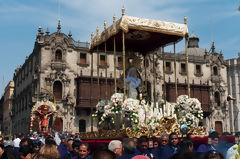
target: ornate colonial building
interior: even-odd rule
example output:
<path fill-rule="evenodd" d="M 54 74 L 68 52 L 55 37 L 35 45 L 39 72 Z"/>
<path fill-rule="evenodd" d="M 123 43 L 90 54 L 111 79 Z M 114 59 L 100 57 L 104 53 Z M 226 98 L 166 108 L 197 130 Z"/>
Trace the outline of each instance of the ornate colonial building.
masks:
<path fill-rule="evenodd" d="M 82 72 L 80 64 L 80 58 L 83 56 L 87 57 L 88 43 L 85 43 L 74 41 L 70 31 L 68 35 L 61 33 L 61 27 L 59 23 L 56 33 L 50 34 L 48 28 L 44 34 L 42 27 L 38 29 L 38 33 L 33 51 L 26 59 L 23 65 L 15 70 L 14 79 L 15 84 L 14 97 L 14 102 L 12 112 L 12 126 L 13 132 L 29 132 L 31 107 L 38 101 L 50 100 L 51 101 L 56 100 L 56 105 L 57 115 L 55 115 L 54 119 L 50 120 L 49 127 L 51 127 L 54 123 L 60 131 L 71 132 L 69 131 L 78 132 L 78 122 L 75 111 L 76 102 L 76 83 L 75 79 L 80 76 L 80 72 Z"/>
<path fill-rule="evenodd" d="M 121 91 L 123 86 L 122 82 L 122 53 L 117 52 L 116 59 L 112 52 L 102 53 L 104 52 L 88 52 L 89 44 L 75 41 L 72 37 L 71 32 L 67 35 L 61 32 L 61 27 L 59 23 L 56 33 L 49 34 L 48 28 L 44 34 L 42 27 L 38 29 L 38 33 L 33 51 L 22 66 L 16 69 L 14 76 L 15 89 L 14 92 L 14 100 L 12 112 L 12 126 L 13 132 L 27 132 L 29 129 L 31 108 L 37 101 L 44 100 L 56 101 L 56 107 L 57 113 L 53 118 L 49 120 L 49 127 L 57 127 L 59 131 L 68 132 L 81 132 L 97 130 L 97 121 L 93 120 L 91 116 L 95 109 L 97 102 L 101 99 L 109 99 L 114 92 L 114 90 Z M 213 44 L 210 52 L 198 47 L 198 37 L 191 35 L 188 48 L 189 56 L 189 76 L 191 96 L 199 99 L 202 104 L 204 115 L 203 125 L 207 127 L 207 131 L 211 128 L 220 132 L 230 131 L 228 103 L 226 102 L 227 96 L 227 69 L 222 54 L 216 53 Z M 136 52 L 128 53 L 126 59 L 128 64 L 134 63 L 139 77 L 151 101 L 158 100 L 166 97 L 167 101 L 172 102 L 176 102 L 176 95 L 174 70 L 175 58 L 174 53 L 162 53 L 163 49 L 146 55 L 140 55 Z M 185 60 L 185 52 L 176 53 L 176 71 L 177 89 L 178 95 L 187 94 L 187 72 Z M 117 82 L 117 88 L 114 88 L 114 82 Z M 116 73 L 114 70 L 114 62 L 116 67 Z M 115 75 L 117 81 L 113 80 Z"/>
<path fill-rule="evenodd" d="M 240 98 L 240 94 L 239 89 L 240 81 L 239 76 L 240 78 L 240 58 L 236 58 L 232 59 L 226 60 L 228 67 L 228 88 L 229 94 L 232 96 L 228 98 L 233 100 L 229 100 L 230 108 L 230 117 L 231 125 L 230 125 L 232 133 L 233 132 L 239 132 L 240 130 L 240 122 L 239 124 L 240 117 L 239 113 L 240 105 L 239 106 Z"/>
<path fill-rule="evenodd" d="M 201 102 L 204 113 L 204 118 L 202 123 L 208 130 L 213 129 L 220 133 L 225 132 L 230 132 L 229 109 L 229 105 L 227 101 L 228 90 L 227 89 L 227 66 L 222 56 L 222 52 L 218 53 L 215 50 L 214 42 L 209 52 L 205 49 L 200 49 L 198 43 L 199 39 L 196 35 L 192 34 L 189 38 L 188 48 L 189 60 L 189 77 L 191 97 L 195 97 Z M 170 53 L 166 53 L 165 58 L 165 71 L 166 75 L 165 79 L 166 83 L 166 95 L 167 101 L 172 102 L 176 102 L 176 94 L 174 74 L 174 54 Z M 176 54 L 176 73 L 177 81 L 178 95 L 188 94 L 187 85 L 187 73 L 185 59 L 185 51 Z M 160 86 L 164 84 L 161 79 Z M 161 95 L 163 89 L 159 88 Z M 161 59 L 160 63 L 164 62 Z M 158 70 L 162 70 L 160 67 Z"/>
<path fill-rule="evenodd" d="M 14 82 L 12 81 L 10 81 L 6 87 L 4 93 L 3 111 L 3 122 L 2 126 L 3 134 L 7 134 L 7 135 L 12 133 L 11 130 L 11 116 L 12 104 L 14 89 Z"/>

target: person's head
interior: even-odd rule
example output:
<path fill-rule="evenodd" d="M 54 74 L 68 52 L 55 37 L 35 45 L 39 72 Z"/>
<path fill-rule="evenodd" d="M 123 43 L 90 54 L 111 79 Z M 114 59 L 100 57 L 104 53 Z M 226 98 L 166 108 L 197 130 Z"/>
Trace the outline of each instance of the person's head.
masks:
<path fill-rule="evenodd" d="M 2 144 L 0 144 L 0 155 L 1 157 L 4 152 L 4 145 Z"/>
<path fill-rule="evenodd" d="M 169 134 L 163 134 L 161 137 L 160 142 L 161 147 L 162 146 L 166 146 L 167 145 L 169 140 L 168 135 Z"/>
<path fill-rule="evenodd" d="M 214 147 L 215 146 L 218 144 L 219 140 L 219 136 L 217 132 L 211 132 L 213 133 L 209 134 L 209 136 L 211 139 L 211 143 Z"/>
<path fill-rule="evenodd" d="M 124 138 L 122 143 L 123 151 L 123 152 L 127 154 L 131 154 L 135 153 L 136 149 L 136 145 L 133 139 L 129 138 Z"/>
<path fill-rule="evenodd" d="M 82 159 L 84 159 L 89 155 L 90 151 L 90 147 L 88 143 L 81 143 L 79 149 L 79 157 Z"/>
<path fill-rule="evenodd" d="M 18 137 L 22 140 L 24 137 L 25 139 L 25 135 L 22 133 L 19 134 L 20 137 Z"/>
<path fill-rule="evenodd" d="M 38 155 L 38 159 L 60 159 L 60 155 L 58 150 L 57 149 L 55 144 L 45 144 L 40 150 Z"/>
<path fill-rule="evenodd" d="M 154 139 L 153 142 L 153 148 L 155 148 L 159 147 L 159 143 L 157 139 Z"/>
<path fill-rule="evenodd" d="M 138 140 L 138 147 L 141 152 L 145 152 L 148 148 L 148 138 L 145 136 L 141 136 Z"/>
<path fill-rule="evenodd" d="M 8 141 L 10 139 L 8 138 L 10 137 L 6 136 L 5 135 L 4 140 Z"/>
<path fill-rule="evenodd" d="M 118 157 L 122 155 L 122 142 L 118 140 L 113 140 L 109 143 L 108 148 L 108 149 L 116 154 L 117 157 L 118 155 Z"/>
<path fill-rule="evenodd" d="M 79 153 L 79 149 L 81 144 L 79 140 L 74 140 L 72 144 L 73 153 L 76 155 L 80 154 Z"/>
<path fill-rule="evenodd" d="M 67 150 L 71 152 L 72 151 L 73 151 L 72 145 L 73 143 L 73 139 L 68 139 L 67 142 Z"/>
<path fill-rule="evenodd" d="M 60 139 L 61 137 L 61 143 L 65 145 L 67 144 L 65 136 L 61 136 Z"/>
<path fill-rule="evenodd" d="M 181 143 L 180 146 L 180 150 L 182 153 L 185 152 L 192 152 L 193 150 L 193 145 L 192 141 L 188 139 L 184 139 Z"/>
<path fill-rule="evenodd" d="M 34 153 L 38 153 L 40 149 L 41 144 L 40 140 L 39 142 L 33 142 L 32 146 Z"/>
<path fill-rule="evenodd" d="M 31 159 L 31 155 L 32 151 L 29 146 L 21 146 L 19 150 L 19 153 L 20 159 Z"/>
<path fill-rule="evenodd" d="M 24 138 L 20 141 L 20 146 L 27 146 L 28 144 L 28 139 Z"/>
<path fill-rule="evenodd" d="M 221 153 L 214 150 L 215 151 L 210 151 L 205 154 L 204 159 L 224 159 L 224 157 Z"/>
<path fill-rule="evenodd" d="M 48 136 L 47 138 L 46 136 L 45 143 L 45 144 L 50 145 L 56 145 L 56 143 L 53 137 L 52 136 Z"/>
<path fill-rule="evenodd" d="M 95 154 L 92 155 L 92 159 L 117 159 L 117 157 L 114 152 L 113 152 L 109 150 L 99 150 L 93 153 Z"/>
<path fill-rule="evenodd" d="M 178 137 L 178 135 L 174 132 L 170 134 L 169 137 L 169 141 L 170 139 L 169 143 L 173 146 L 177 146 L 178 142 L 179 142 Z"/>
<path fill-rule="evenodd" d="M 38 135 L 37 132 L 34 132 L 32 135 L 33 138 L 37 138 Z"/>
<path fill-rule="evenodd" d="M 138 140 L 136 137 L 135 137 L 133 137 L 133 141 L 134 141 L 136 145 Z"/>
<path fill-rule="evenodd" d="M 192 133 L 188 133 L 187 135 L 187 139 L 189 139 L 193 138 L 193 134 Z"/>

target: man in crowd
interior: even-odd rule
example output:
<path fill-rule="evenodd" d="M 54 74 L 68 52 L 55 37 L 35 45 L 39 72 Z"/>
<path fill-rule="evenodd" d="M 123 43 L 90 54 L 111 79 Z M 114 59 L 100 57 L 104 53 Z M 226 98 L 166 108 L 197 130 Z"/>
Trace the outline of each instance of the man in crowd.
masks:
<path fill-rule="evenodd" d="M 179 148 L 178 142 L 179 143 L 178 135 L 174 132 L 170 134 L 169 137 L 169 144 L 164 147 L 161 152 L 160 156 L 157 156 L 161 159 L 169 159 L 175 154 L 176 154 Z"/>
<path fill-rule="evenodd" d="M 71 138 L 67 140 L 67 151 L 64 153 L 60 154 L 60 156 L 61 158 L 59 159 L 67 159 L 71 157 L 71 153 L 73 153 L 73 147 L 72 149 L 73 139 L 72 140 Z"/>
<path fill-rule="evenodd" d="M 18 152 L 18 151 L 20 147 L 20 143 L 21 141 L 24 137 L 24 135 L 20 133 L 17 135 L 17 138 L 13 140 L 13 143 L 15 151 Z"/>
<path fill-rule="evenodd" d="M 118 140 L 113 140 L 109 143 L 108 148 L 109 150 L 115 153 L 117 157 L 120 157 L 122 154 L 122 142 Z"/>
<path fill-rule="evenodd" d="M 63 157 L 67 152 L 67 143 L 65 137 L 66 136 L 61 136 L 61 141 L 58 147 L 57 148 L 60 154 L 61 158 L 62 159 Z"/>
<path fill-rule="evenodd" d="M 7 155 L 4 149 L 4 145 L 2 144 L 0 144 L 0 159 L 6 159 L 7 157 Z"/>
<path fill-rule="evenodd" d="M 81 143 L 79 149 L 79 158 L 82 159 L 90 159 L 89 152 L 90 154 L 90 147 L 88 143 Z"/>
<path fill-rule="evenodd" d="M 168 139 L 169 141 L 168 134 L 163 134 L 161 137 L 160 142 L 160 146 L 162 147 L 166 147 L 164 146 L 168 145 Z"/>
<path fill-rule="evenodd" d="M 67 151 L 67 154 L 64 155 L 64 159 L 78 159 L 79 157 L 78 158 L 79 154 L 79 149 L 81 144 L 79 140 L 74 140 L 72 144 L 72 151 Z"/>
<path fill-rule="evenodd" d="M 119 159 L 130 159 L 135 156 L 134 154 L 136 150 L 136 146 L 134 140 L 130 138 L 126 138 L 124 139 L 123 140 L 122 145 L 123 149 L 123 153 L 122 156 L 119 157 Z"/>
<path fill-rule="evenodd" d="M 163 134 L 160 139 L 160 143 L 159 147 L 152 149 L 152 152 L 155 158 L 159 158 L 161 155 L 164 148 L 168 145 L 168 140 L 169 140 L 168 138 L 168 134 Z"/>
<path fill-rule="evenodd" d="M 219 141 L 219 136 L 217 132 L 213 132 L 209 134 L 209 138 L 211 139 L 211 143 L 210 143 L 207 145 L 203 144 L 198 147 L 197 152 L 199 152 L 204 153 L 212 150 L 216 151 L 217 149 L 217 145 Z"/>
<path fill-rule="evenodd" d="M 138 140 L 137 144 L 137 148 L 135 154 L 136 155 L 140 155 L 147 156 L 151 159 L 155 158 L 154 157 L 154 155 L 148 150 L 149 146 L 148 139 L 146 136 L 141 136 Z"/>
<path fill-rule="evenodd" d="M 22 159 L 31 159 L 32 158 L 31 155 L 32 151 L 29 146 L 21 146 L 21 148 L 19 150 L 19 158 Z"/>

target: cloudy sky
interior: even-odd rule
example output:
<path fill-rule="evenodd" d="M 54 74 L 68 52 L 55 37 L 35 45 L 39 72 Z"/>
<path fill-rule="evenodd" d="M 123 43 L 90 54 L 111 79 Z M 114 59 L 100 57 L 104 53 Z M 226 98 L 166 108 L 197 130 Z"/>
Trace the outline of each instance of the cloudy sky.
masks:
<path fill-rule="evenodd" d="M 200 38 L 200 47 L 209 50 L 213 40 L 217 51 L 223 50 L 224 59 L 234 58 L 238 57 L 238 53 L 240 50 L 240 12 L 237 10 L 239 5 L 239 0 L 60 0 L 60 16 L 62 27 L 62 32 L 67 34 L 71 30 L 74 40 L 89 41 L 91 32 L 95 32 L 97 25 L 102 31 L 104 19 L 108 24 L 112 24 L 112 18 L 115 13 L 118 18 L 121 16 L 121 9 L 124 4 L 127 15 L 160 20 L 170 21 L 179 23 L 183 23 L 184 16 L 187 16 L 188 22 L 187 21 L 190 34 L 193 32 Z M 24 63 L 25 58 L 32 52 L 39 25 L 46 31 L 47 26 L 51 33 L 55 32 L 57 27 L 58 13 L 58 0 L 0 0 L 0 83 L 0 96 L 9 81 L 13 78 L 13 74 L 16 67 Z M 183 41 L 177 45 L 179 52 L 183 47 Z"/>

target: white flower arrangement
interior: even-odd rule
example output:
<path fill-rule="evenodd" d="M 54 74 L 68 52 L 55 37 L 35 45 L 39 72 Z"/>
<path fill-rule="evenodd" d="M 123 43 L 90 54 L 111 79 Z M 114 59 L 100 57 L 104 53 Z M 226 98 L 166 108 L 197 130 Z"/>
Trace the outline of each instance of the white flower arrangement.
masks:
<path fill-rule="evenodd" d="M 190 98 L 186 95 L 182 95 L 178 97 L 177 100 L 175 108 L 175 111 L 177 115 L 178 123 L 181 124 L 186 124 L 190 127 L 195 127 L 199 123 L 200 119 L 203 119 L 203 112 L 201 106 L 201 104 L 198 99 L 194 98 Z"/>
<path fill-rule="evenodd" d="M 153 130 L 160 125 L 160 119 L 164 116 L 171 116 L 177 118 L 180 125 L 184 123 L 191 127 L 195 126 L 199 121 L 199 120 L 203 118 L 203 112 L 201 108 L 201 105 L 198 99 L 194 98 L 189 98 L 185 95 L 179 96 L 176 103 L 170 103 L 166 102 L 166 105 L 163 99 L 155 104 L 153 102 L 150 104 L 144 100 L 139 100 L 131 98 L 128 98 L 123 101 L 123 94 L 119 93 L 112 94 L 111 101 L 104 102 L 106 101 L 101 101 L 96 105 L 97 111 L 94 117 L 99 117 L 99 124 L 108 123 L 114 124 L 115 120 L 115 116 L 118 114 L 127 114 L 130 119 L 132 127 L 136 130 L 140 129 L 141 127 L 145 127 L 149 130 Z"/>

